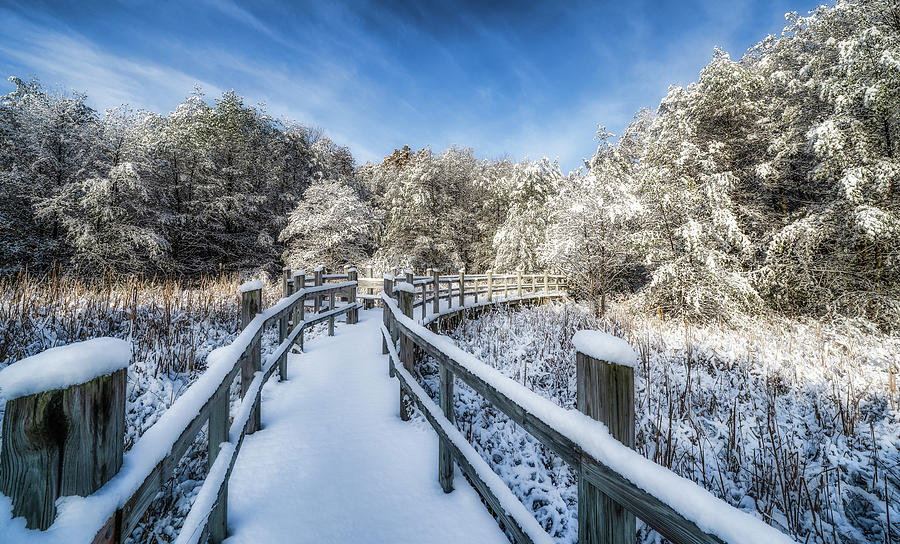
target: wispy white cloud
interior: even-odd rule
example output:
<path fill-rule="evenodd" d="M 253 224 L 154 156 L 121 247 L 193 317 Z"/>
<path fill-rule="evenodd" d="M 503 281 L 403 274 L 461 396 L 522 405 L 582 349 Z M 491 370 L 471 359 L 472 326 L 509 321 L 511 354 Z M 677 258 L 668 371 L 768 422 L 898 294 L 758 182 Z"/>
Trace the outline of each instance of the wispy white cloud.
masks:
<path fill-rule="evenodd" d="M 103 50 L 81 35 L 68 30 L 59 30 L 24 18 L 8 10 L 0 8 L 0 27 L 15 28 L 16 42 L 0 41 L 0 58 L 5 59 L 2 63 L 7 70 L 22 69 L 29 72 L 14 74 L 23 77 L 39 76 L 47 84 L 62 84 L 73 90 L 87 93 L 90 102 L 102 108 L 123 104 L 128 104 L 158 111 L 166 111 L 173 106 L 197 83 L 209 92 L 220 93 L 219 88 L 210 82 L 162 64 L 115 55 Z"/>

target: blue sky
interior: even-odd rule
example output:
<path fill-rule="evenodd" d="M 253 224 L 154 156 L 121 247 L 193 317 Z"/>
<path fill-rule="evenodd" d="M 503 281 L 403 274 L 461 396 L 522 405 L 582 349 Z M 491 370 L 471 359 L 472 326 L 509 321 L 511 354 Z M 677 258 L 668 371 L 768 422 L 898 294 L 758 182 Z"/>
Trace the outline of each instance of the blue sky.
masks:
<path fill-rule="evenodd" d="M 91 104 L 99 109 L 124 103 L 168 113 L 198 84 L 210 99 L 232 87 L 250 103 L 264 103 L 271 114 L 322 128 L 336 142 L 350 146 L 358 161 L 376 160 L 405 144 L 418 148 L 430 145 L 436 152 L 454 143 L 472 147 L 482 158 L 558 158 L 564 169 L 573 169 L 594 152 L 596 127 L 600 123 L 618 135 L 640 106 L 655 107 L 671 85 L 693 82 L 717 45 L 737 58 L 768 33 L 780 34 L 787 11 L 809 12 L 817 3 L 803 0 L 612 2 L 472 3 L 428 2 L 309 2 L 206 0 L 173 3 L 130 0 L 115 2 L 0 2 L 0 73 L 25 78 L 36 76 L 50 88 L 87 92 Z M 0 93 L 12 89 L 10 82 L 1 82 Z"/>

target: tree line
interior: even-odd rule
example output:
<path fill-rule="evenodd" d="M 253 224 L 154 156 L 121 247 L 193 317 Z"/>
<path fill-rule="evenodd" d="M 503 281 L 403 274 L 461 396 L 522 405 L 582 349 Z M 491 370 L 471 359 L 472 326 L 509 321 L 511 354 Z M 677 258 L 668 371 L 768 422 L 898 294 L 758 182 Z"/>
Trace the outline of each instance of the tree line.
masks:
<path fill-rule="evenodd" d="M 789 14 L 781 36 L 768 36 L 736 61 L 718 49 L 695 83 L 670 89 L 655 111 L 641 109 L 618 139 L 600 127 L 597 152 L 577 171 L 566 173 L 552 160 L 479 160 L 470 148 L 452 147 L 439 153 L 402 147 L 380 162 L 356 166 L 351 153 L 308 127 L 277 121 L 231 92 L 209 104 L 197 91 L 168 116 L 117 108 L 101 116 L 85 105 L 85 96 L 49 94 L 36 83 L 13 79 L 18 89 L 0 100 L 0 182 L 5 199 L 0 204 L 0 261 L 5 271 L 69 261 L 87 270 L 152 271 L 191 277 L 220 270 L 241 271 L 267 263 L 267 267 L 372 263 L 379 269 L 395 266 L 468 270 L 556 268 L 570 275 L 578 292 L 602 314 L 610 298 L 625 298 L 638 308 L 694 319 L 728 318 L 761 311 L 865 317 L 890 328 L 900 321 L 900 6 L 896 0 L 842 0 L 804 16 Z"/>

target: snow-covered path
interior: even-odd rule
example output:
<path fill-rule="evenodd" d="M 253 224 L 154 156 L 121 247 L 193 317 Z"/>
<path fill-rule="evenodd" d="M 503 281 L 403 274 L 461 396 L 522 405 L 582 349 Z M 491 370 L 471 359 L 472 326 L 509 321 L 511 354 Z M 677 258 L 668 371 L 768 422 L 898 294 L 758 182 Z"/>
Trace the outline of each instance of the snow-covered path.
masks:
<path fill-rule="evenodd" d="M 397 381 L 388 377 L 387 358 L 381 354 L 380 310 L 361 311 L 359 325 L 337 326 L 334 337 L 319 337 L 307 343 L 305 354 L 289 356 L 289 381 L 280 383 L 273 379 L 264 389 L 262 399 L 262 430 L 246 438 L 229 483 L 228 512 L 230 543 L 323 542 L 373 543 L 432 542 L 508 542 L 470 485 L 457 474 L 453 493 L 444 494 L 437 481 L 437 437 L 428 425 L 401 421 L 398 416 L 399 398 Z"/>

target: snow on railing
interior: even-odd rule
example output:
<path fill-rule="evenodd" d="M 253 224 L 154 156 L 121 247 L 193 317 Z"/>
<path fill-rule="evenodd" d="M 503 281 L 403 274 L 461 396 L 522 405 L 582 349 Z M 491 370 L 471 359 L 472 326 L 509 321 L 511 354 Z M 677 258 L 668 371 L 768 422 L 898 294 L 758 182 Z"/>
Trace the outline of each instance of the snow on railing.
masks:
<path fill-rule="evenodd" d="M 22 517 L 0 516 L 1 542 L 122 542 L 130 533 L 203 427 L 209 422 L 210 472 L 186 522 L 187 532 L 182 540 L 197 542 L 196 523 L 208 526 L 210 541 L 218 542 L 225 538 L 225 504 L 209 496 L 215 490 L 215 498 L 227 493 L 227 480 L 244 435 L 257 429 L 261 386 L 278 369 L 282 379 L 286 379 L 286 354 L 292 345 L 299 343 L 302 349 L 303 330 L 318 322 L 329 321 L 329 334 L 333 334 L 334 318 L 347 313 L 349 323 L 355 323 L 361 305 L 355 302 L 356 280 L 303 288 L 285 296 L 269 309 L 260 309 L 262 282 L 249 282 L 241 285 L 243 328 L 233 342 L 212 351 L 207 357 L 207 368 L 122 458 L 121 469 L 99 489 L 82 497 L 70 496 L 59 500 L 55 518 L 44 531 L 28 529 Z M 261 335 L 265 327 L 278 323 L 280 344 L 264 363 L 259 360 Z M 229 407 L 228 390 L 240 371 L 242 375 L 241 403 L 230 429 L 226 429 Z M 304 317 L 306 297 L 330 295 L 332 302 L 327 311 Z M 105 369 L 113 358 L 120 367 L 119 344 L 114 344 L 102 357 L 91 351 Z M 16 511 L 14 506 L 24 499 L 15 495 L 8 497 L 0 494 L 0 510 Z M 349 304 L 336 306 L 332 303 L 337 293 L 348 293 Z M 16 362 L 3 372 L 10 376 L 15 375 Z M 123 401 L 120 408 L 124 419 L 124 376 L 123 372 Z M 118 439 L 120 446 L 124 441 L 123 433 Z"/>
<path fill-rule="evenodd" d="M 460 379 L 571 465 L 574 472 L 581 474 L 588 486 L 579 486 L 579 518 L 590 516 L 598 530 L 604 530 L 603 521 L 615 516 L 598 516 L 590 510 L 605 507 L 594 495 L 584 495 L 593 487 L 642 520 L 673 542 L 781 543 L 793 541 L 786 535 L 757 518 L 730 505 L 690 480 L 684 478 L 644 457 L 621 442 L 611 434 L 610 427 L 586 414 L 595 407 L 584 407 L 584 394 L 596 405 L 601 391 L 582 391 L 600 386 L 596 373 L 618 372 L 630 376 L 632 407 L 618 406 L 623 414 L 630 408 L 631 419 L 610 420 L 618 429 L 630 426 L 633 437 L 633 368 L 618 363 L 632 361 L 633 351 L 618 338 L 599 337 L 593 331 L 579 335 L 579 408 L 585 412 L 563 408 L 503 374 L 457 346 L 451 339 L 430 330 L 412 318 L 410 302 L 403 293 L 399 302 L 386 295 L 381 298 L 385 309 L 384 346 L 391 359 L 392 372 L 401 380 L 401 416 L 405 407 L 404 390 L 422 408 L 443 442 L 456 440 L 448 430 L 451 425 L 453 376 Z M 415 351 L 413 345 L 439 362 L 441 404 L 445 414 L 436 414 L 427 403 L 433 403 L 415 383 Z M 520 510 L 507 504 L 508 498 L 485 497 L 486 502 L 504 504 L 505 512 L 498 514 L 507 526 L 525 527 L 531 522 L 520 517 Z M 472 481 L 485 478 L 481 471 L 465 466 L 478 464 L 480 457 L 464 448 L 457 448 L 456 460 Z M 439 472 L 442 482 L 452 470 L 441 458 Z M 524 532 L 516 539 L 524 542 L 535 542 L 539 540 Z M 635 530 L 632 517 L 631 527 L 616 525 L 614 531 Z M 609 357 L 613 362 L 591 359 L 595 355 Z M 490 484 L 475 485 L 483 495 Z M 594 373 L 593 381 L 584 381 L 584 373 Z M 581 541 L 594 541 L 590 535 L 578 535 Z M 397 350 L 394 345 L 397 340 L 402 349 Z M 616 403 L 608 398 L 603 403 Z"/>

